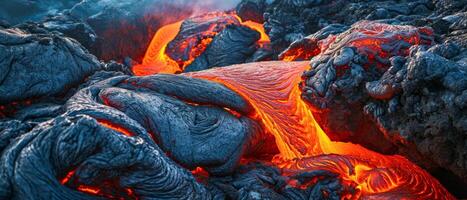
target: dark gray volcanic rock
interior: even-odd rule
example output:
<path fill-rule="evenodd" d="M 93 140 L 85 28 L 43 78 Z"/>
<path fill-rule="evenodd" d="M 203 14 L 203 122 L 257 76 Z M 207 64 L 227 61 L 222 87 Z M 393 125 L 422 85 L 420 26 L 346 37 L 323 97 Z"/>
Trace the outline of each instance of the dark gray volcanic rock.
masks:
<path fill-rule="evenodd" d="M 413 46 L 409 49 L 410 45 L 396 45 L 399 52 L 408 52 L 407 57 L 394 55 L 395 46 L 388 48 L 383 44 L 381 48 L 389 55 L 389 60 L 375 56 L 374 63 L 368 63 L 372 50 L 362 51 L 354 47 L 347 47 L 343 43 L 336 48 L 338 42 L 329 46 L 328 50 L 312 59 L 311 64 L 312 68 L 303 74 L 302 96 L 310 105 L 318 122 L 332 139 L 342 141 L 351 141 L 381 152 L 390 154 L 395 153 L 404 155 L 420 165 L 433 172 L 443 169 L 447 171 L 445 177 L 453 175 L 457 178 L 457 184 L 467 184 L 467 163 L 465 159 L 467 151 L 466 125 L 465 95 L 467 87 L 467 66 L 463 60 L 465 49 L 456 44 L 448 42 L 430 47 L 425 45 Z M 428 44 L 429 37 L 423 35 L 427 30 L 419 29 L 422 44 Z M 336 41 L 353 41 L 337 35 Z M 361 24 L 355 25 L 343 34 L 350 33 Z M 379 38 L 378 34 L 370 37 Z M 400 40 L 395 42 L 404 42 Z"/>
<path fill-rule="evenodd" d="M 229 25 L 212 39 L 213 40 L 206 49 L 201 56 L 197 57 L 194 62 L 186 67 L 184 72 L 198 71 L 215 67 L 221 67 L 230 65 L 243 63 L 254 54 L 257 48 L 256 42 L 260 39 L 260 34 L 256 31 L 244 26 L 234 25 Z"/>
<path fill-rule="evenodd" d="M 394 58 L 390 69 L 378 80 L 366 83 L 366 90 L 371 97 L 363 108 L 364 112 L 372 118 L 382 132 L 396 144 L 415 148 L 422 155 L 424 160 L 430 160 L 438 167 L 446 169 L 460 177 L 463 181 L 467 183 L 467 136 L 467 109 L 466 105 L 467 83 L 467 65 L 457 63 L 453 60 L 449 60 L 450 57 L 459 53 L 458 47 L 454 44 L 447 43 L 438 45 L 427 50 L 419 49 L 414 49 L 408 58 Z M 392 85 L 398 88 L 395 93 L 391 95 L 387 102 L 377 97 L 380 92 L 386 85 Z"/>
<path fill-rule="evenodd" d="M 266 0 L 244 0 L 237 5 L 236 10 L 237 15 L 244 21 L 252 21 L 260 23 L 264 23 L 263 13 L 264 13 L 267 6 L 267 4 Z"/>
<path fill-rule="evenodd" d="M 54 15 L 59 13 L 66 9 L 70 8 L 81 0 L 37 0 L 33 1 L 23 0 L 4 0 L 0 2 L 2 6 L 0 6 L 0 20 L 5 20 L 13 24 L 21 23 L 25 21 L 36 21 L 48 15 Z"/>
<path fill-rule="evenodd" d="M 453 15 L 466 11 L 467 7 L 466 3 L 462 1 L 446 0 L 441 0 L 391 1 L 392 0 L 372 1 L 336 0 L 332 1 L 312 0 L 291 0 L 277 1 L 255 0 L 243 0 L 237 7 L 237 11 L 246 18 L 253 16 L 259 21 L 265 20 L 264 26 L 271 39 L 272 45 L 277 54 L 284 50 L 290 44 L 307 36 L 316 32 L 330 24 L 341 24 L 349 26 L 361 20 L 382 20 L 387 23 L 396 24 L 403 24 L 419 26 L 432 26 L 436 32 L 445 32 L 450 25 L 441 19 L 443 17 Z M 256 13 L 252 14 L 253 8 L 259 8 Z"/>
<path fill-rule="evenodd" d="M 59 14 L 58 15 L 48 16 L 42 20 L 38 22 L 27 22 L 16 25 L 14 27 L 28 32 L 34 34 L 46 34 L 52 32 L 58 35 L 62 35 L 76 40 L 83 45 L 86 49 L 91 50 L 95 48 L 97 40 L 97 35 L 91 27 L 86 23 L 80 20 L 69 15 Z"/>
<path fill-rule="evenodd" d="M 46 96 L 52 96 L 65 93 L 67 89 L 80 83 L 88 76 L 101 68 L 100 62 L 92 55 L 87 52 L 76 40 L 52 34 L 29 34 L 17 29 L 0 29 L 0 94 L 0 104 L 5 104 L 11 102 Z"/>
<path fill-rule="evenodd" d="M 98 36 L 96 44 L 89 50 L 99 58 L 107 61 L 112 60 L 122 61 L 127 56 L 139 61 L 141 60 L 155 32 L 163 25 L 177 21 L 188 17 L 193 13 L 192 9 L 180 3 L 157 0 L 131 1 L 111 1 L 90 0 L 80 2 L 64 13 L 81 20 L 90 25 Z"/>
<path fill-rule="evenodd" d="M 61 198 L 90 199 L 94 197 L 74 191 L 79 185 L 98 186 L 108 195 L 118 195 L 127 188 L 132 188 L 139 198 L 186 198 L 209 199 L 210 193 L 194 179 L 192 175 L 180 166 L 192 169 L 202 166 L 212 174 L 219 175 L 233 171 L 238 164 L 240 157 L 255 145 L 248 143 L 253 135 L 262 133 L 256 123 L 245 117 L 236 117 L 222 108 L 226 107 L 246 114 L 252 110 L 246 102 L 234 92 L 219 84 L 203 80 L 171 75 L 155 75 L 157 76 L 138 77 L 118 76 L 98 82 L 82 89 L 70 98 L 64 107 L 67 112 L 48 121 L 39 124 L 32 130 L 26 123 L 13 120 L 0 123 L 2 142 L 0 148 L 2 152 L 0 174 L 0 198 L 5 199 L 43 198 L 42 194 L 52 193 L 52 199 Z M 67 182 L 60 184 L 60 181 L 71 171 L 75 171 Z M 112 185 L 101 185 L 108 180 Z"/>

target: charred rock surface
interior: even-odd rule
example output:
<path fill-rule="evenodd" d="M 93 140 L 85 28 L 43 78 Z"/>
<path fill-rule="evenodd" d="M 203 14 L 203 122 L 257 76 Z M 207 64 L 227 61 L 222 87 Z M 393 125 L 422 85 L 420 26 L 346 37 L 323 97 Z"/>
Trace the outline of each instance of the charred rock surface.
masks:
<path fill-rule="evenodd" d="M 315 33 L 301 39 L 297 40 L 290 44 L 284 51 L 280 53 L 278 58 L 281 60 L 291 61 L 304 60 L 308 60 L 320 53 L 320 46 L 319 41 L 326 39 L 330 35 L 336 35 L 346 31 L 350 27 L 339 24 L 332 24 L 322 29 Z"/>
<path fill-rule="evenodd" d="M 59 14 L 51 16 L 45 17 L 42 21 L 38 22 L 27 22 L 16 25 L 14 27 L 30 32 L 28 33 L 45 34 L 51 32 L 57 34 L 62 34 L 67 37 L 72 38 L 76 40 L 80 43 L 87 49 L 94 49 L 96 44 L 97 36 L 93 28 L 86 23 L 80 20 L 69 15 Z"/>
<path fill-rule="evenodd" d="M 289 163 L 296 171 L 282 171 L 266 161 L 244 164 L 249 160 L 271 159 L 278 151 L 274 136 L 265 133 L 264 125 L 252 119 L 254 107 L 239 95 L 221 84 L 183 76 L 165 75 L 134 77 L 130 67 L 140 61 L 155 31 L 162 26 L 191 16 L 195 12 L 194 1 L 179 0 L 170 2 L 158 0 L 104 1 L 99 0 L 73 1 L 27 1 L 16 0 L 1 3 L 0 16 L 0 199 L 94 199 L 99 198 L 154 199 L 339 199 L 344 196 L 359 196 L 358 180 L 356 170 L 365 169 L 359 175 L 366 180 L 402 180 L 405 187 L 389 188 L 390 193 L 375 191 L 374 198 L 415 193 L 426 196 L 444 194 L 443 198 L 453 198 L 436 180 L 401 157 L 380 155 L 372 160 L 365 157 L 329 154 L 296 159 Z M 311 60 L 311 69 L 304 72 L 301 87 L 302 97 L 312 109 L 314 117 L 332 139 L 355 143 L 386 154 L 401 154 L 428 170 L 459 197 L 466 197 L 467 175 L 467 110 L 467 6 L 465 2 L 452 0 L 381 1 L 323 0 L 243 0 L 236 8 L 237 17 L 228 12 L 213 17 L 199 16 L 185 20 L 177 37 L 167 46 L 166 53 L 188 72 L 234 64 L 272 59 L 293 60 Z M 271 40 L 271 45 L 260 45 L 258 32 L 241 24 L 247 20 L 263 23 Z M 405 162 L 387 165 L 395 157 Z M 373 166 L 383 158 L 391 160 Z M 102 63 L 96 59 L 118 60 Z"/>
<path fill-rule="evenodd" d="M 312 172 L 294 173 L 287 175 L 280 169 L 271 164 L 257 163 L 249 163 L 238 168 L 231 176 L 219 177 L 210 177 L 205 183 L 216 191 L 222 191 L 223 198 L 230 199 L 307 199 L 338 199 L 351 188 L 345 188 L 339 179 L 338 175 L 330 171 L 322 170 L 317 170 Z M 309 182 L 314 179 L 318 180 L 316 184 L 305 185 Z"/>

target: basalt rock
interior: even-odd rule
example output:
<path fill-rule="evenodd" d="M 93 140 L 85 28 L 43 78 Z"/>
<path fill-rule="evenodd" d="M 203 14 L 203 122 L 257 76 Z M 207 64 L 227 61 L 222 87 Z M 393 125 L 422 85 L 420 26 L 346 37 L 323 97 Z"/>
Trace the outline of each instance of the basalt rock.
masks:
<path fill-rule="evenodd" d="M 57 14 L 63 10 L 70 8 L 77 3 L 81 1 L 77 0 L 57 0 L 59 1 L 51 0 L 25 1 L 16 0 L 8 1 L 2 2 L 2 6 L 0 8 L 0 19 L 5 20 L 13 24 L 21 23 L 27 21 L 36 21 L 40 20 L 48 15 L 53 15 Z"/>
<path fill-rule="evenodd" d="M 401 25 L 426 26 L 430 26 L 434 29 L 436 33 L 444 34 L 452 31 L 448 30 L 452 23 L 441 18 L 452 15 L 457 15 L 465 11 L 467 5 L 458 1 L 434 1 L 420 0 L 407 2 L 405 1 L 358 1 L 342 0 L 330 1 L 308 0 L 272 1 L 257 1 L 243 0 L 236 9 L 246 13 L 245 16 L 264 16 L 264 26 L 271 39 L 271 43 L 277 55 L 290 45 L 290 44 L 318 31 L 331 24 L 342 24 L 348 26 L 362 20 L 378 20 L 385 23 Z M 260 8 L 264 6 L 264 9 L 257 9 L 255 14 L 251 14 L 251 7 L 256 7 Z"/>
<path fill-rule="evenodd" d="M 268 3 L 266 0 L 244 0 L 238 4 L 236 8 L 236 12 L 240 18 L 244 21 L 248 21 L 249 20 L 260 23 L 264 23 L 263 13 L 264 13 Z"/>
<path fill-rule="evenodd" d="M 61 35 L 77 40 L 81 44 L 87 49 L 91 50 L 95 49 L 97 40 L 97 35 L 91 27 L 86 23 L 80 20 L 69 15 L 61 14 L 56 14 L 58 15 L 44 17 L 44 19 L 38 22 L 27 22 L 16 25 L 15 28 L 18 28 L 33 34 L 45 34 L 53 32 L 54 34 Z"/>
<path fill-rule="evenodd" d="M 405 155 L 420 165 L 434 172 L 442 168 L 457 177 L 457 184 L 466 184 L 465 142 L 465 120 L 466 112 L 464 107 L 466 83 L 466 67 L 459 54 L 465 50 L 457 45 L 449 42 L 429 47 L 433 40 L 430 29 L 401 26 L 392 26 L 382 25 L 387 30 L 391 29 L 393 34 L 399 35 L 397 40 L 390 39 L 394 36 L 373 32 L 370 37 L 373 42 L 365 43 L 365 33 L 357 33 L 360 25 L 362 30 L 380 25 L 361 22 L 339 35 L 329 37 L 322 42 L 320 54 L 311 59 L 311 69 L 303 73 L 302 97 L 309 103 L 318 122 L 332 139 L 342 141 L 351 141 L 388 154 L 397 153 Z M 377 42 L 382 35 L 384 39 L 381 43 Z M 355 34 L 360 35 L 355 38 L 349 35 Z M 412 40 L 413 35 L 417 38 Z"/>
<path fill-rule="evenodd" d="M 70 38 L 63 37 L 53 34 L 29 34 L 19 29 L 0 29 L 0 93 L 2 94 L 0 98 L 0 104 L 3 104 L 35 98 L 49 96 L 53 96 L 63 94 L 71 87 L 75 86 L 82 82 L 84 78 L 101 68 L 101 63 L 75 40 Z"/>
<path fill-rule="evenodd" d="M 455 55 L 456 49 L 455 44 L 440 44 L 427 50 L 419 49 L 414 49 L 408 58 L 395 58 L 390 69 L 378 80 L 367 83 L 366 88 L 368 93 L 372 98 L 365 102 L 364 111 L 378 126 L 380 131 L 384 133 L 390 140 L 399 145 L 415 149 L 421 154 L 423 160 L 430 160 L 436 168 L 442 168 L 453 173 L 466 184 L 467 180 L 466 142 L 467 112 L 465 105 L 467 85 L 467 65 L 457 63 L 448 57 Z M 394 92 L 387 96 L 387 101 L 377 97 L 382 93 L 386 93 L 384 87 L 394 88 Z"/>
<path fill-rule="evenodd" d="M 244 26 L 237 26 L 233 25 L 227 27 L 215 36 L 213 40 L 203 53 L 203 54 L 195 59 L 193 63 L 189 65 L 185 68 L 185 72 L 198 71 L 215 67 L 221 67 L 230 65 L 243 63 L 254 54 L 257 48 L 256 41 L 260 39 L 260 34 L 254 30 Z"/>
<path fill-rule="evenodd" d="M 147 77 L 117 76 L 91 84 L 77 92 L 64 106 L 65 113 L 37 125 L 33 129 L 18 121 L 0 122 L 2 142 L 0 193 L 1 199 L 16 198 L 42 198 L 41 194 L 52 194 L 51 199 L 64 198 L 92 199 L 95 197 L 75 191 L 93 191 L 89 188 L 100 188 L 94 195 L 106 197 L 122 197 L 129 198 L 133 195 L 149 198 L 187 198 L 208 199 L 210 194 L 203 185 L 199 184 L 185 168 L 192 169 L 202 166 L 212 174 L 224 174 L 234 170 L 240 158 L 253 144 L 246 143 L 260 130 L 254 122 L 244 117 L 238 118 L 222 108 L 226 107 L 244 114 L 252 111 L 248 104 L 236 94 L 223 86 L 212 82 L 179 76 L 167 75 L 158 75 Z"/>
<path fill-rule="evenodd" d="M 183 21 L 181 25 L 180 30 L 176 37 L 168 44 L 166 52 L 168 56 L 178 63 L 181 66 L 185 66 L 191 62 L 205 51 L 208 46 L 212 42 L 214 37 L 230 25 L 240 25 L 240 21 L 235 16 L 228 14 L 216 12 L 194 17 L 193 17 Z M 233 34 L 242 35 L 242 32 L 238 32 L 239 29 L 232 28 L 231 31 L 224 33 L 219 42 L 223 43 L 231 37 L 228 32 L 233 32 Z"/>

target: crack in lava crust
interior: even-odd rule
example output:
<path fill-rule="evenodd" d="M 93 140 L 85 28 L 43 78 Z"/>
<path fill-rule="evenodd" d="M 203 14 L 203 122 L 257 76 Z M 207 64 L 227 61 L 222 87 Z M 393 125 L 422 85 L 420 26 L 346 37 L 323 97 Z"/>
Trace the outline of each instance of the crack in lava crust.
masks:
<path fill-rule="evenodd" d="M 192 77 L 206 79 L 221 83 L 238 93 L 251 103 L 257 113 L 252 118 L 262 122 L 266 130 L 275 136 L 280 154 L 272 160 L 287 173 L 295 174 L 307 171 L 320 170 L 326 170 L 339 174 L 343 184 L 354 185 L 357 192 L 348 199 L 360 198 L 367 199 L 389 199 L 405 197 L 412 199 L 455 199 L 452 195 L 434 178 L 422 169 L 401 156 L 396 155 L 390 156 L 377 153 L 351 143 L 333 142 L 319 126 L 314 119 L 310 110 L 300 97 L 300 92 L 298 85 L 301 80 L 300 73 L 309 67 L 307 62 L 262 62 L 254 64 L 238 65 L 185 74 Z"/>

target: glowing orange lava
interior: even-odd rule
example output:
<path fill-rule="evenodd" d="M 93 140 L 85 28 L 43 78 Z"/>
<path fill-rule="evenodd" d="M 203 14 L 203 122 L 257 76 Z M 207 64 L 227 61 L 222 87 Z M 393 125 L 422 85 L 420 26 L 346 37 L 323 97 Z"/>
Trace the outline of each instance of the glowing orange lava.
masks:
<path fill-rule="evenodd" d="M 95 195 L 99 194 L 100 190 L 101 192 L 100 188 L 96 187 L 94 187 L 83 185 L 79 185 L 77 189 L 78 190 L 82 192 L 83 192 Z"/>
<path fill-rule="evenodd" d="M 99 118 L 98 123 L 105 127 L 113 130 L 123 134 L 127 136 L 134 136 L 134 134 L 130 132 L 130 131 L 123 127 L 110 121 L 106 120 L 100 120 Z"/>
<path fill-rule="evenodd" d="M 143 59 L 142 64 L 133 66 L 132 70 L 136 76 L 141 76 L 162 73 L 169 73 L 171 74 L 181 72 L 183 71 L 185 67 L 192 63 L 197 57 L 203 53 L 214 37 L 218 33 L 211 30 L 214 26 L 211 27 L 203 33 L 199 33 L 204 35 L 205 39 L 202 39 L 200 43 L 193 47 L 189 45 L 190 41 L 185 41 L 186 44 L 181 46 L 191 53 L 188 60 L 178 62 L 167 55 L 166 50 L 168 44 L 176 37 L 180 30 L 183 20 L 175 23 L 164 26 L 157 31 L 149 45 Z M 211 17 L 217 17 L 221 15 L 232 16 L 237 21 L 232 21 L 232 23 L 239 23 L 259 32 L 261 36 L 257 43 L 261 46 L 270 41 L 268 35 L 265 33 L 263 25 L 252 21 L 247 21 L 243 22 L 236 14 L 224 13 L 213 13 L 211 14 L 206 14 L 203 18 L 207 19 Z"/>
<path fill-rule="evenodd" d="M 186 74 L 188 76 L 205 79 L 221 83 L 238 93 L 250 102 L 256 111 L 256 119 L 262 122 L 267 131 L 274 135 L 281 155 L 273 160 L 278 166 L 293 172 L 300 172 L 321 169 L 327 170 L 339 174 L 342 180 L 357 185 L 358 197 L 367 198 L 388 199 L 393 198 L 408 197 L 418 199 L 454 199 L 440 183 L 426 172 L 403 157 L 382 155 L 355 144 L 331 141 L 315 121 L 307 105 L 300 97 L 299 85 L 301 72 L 308 68 L 308 62 L 260 62 L 213 69 Z"/>
<path fill-rule="evenodd" d="M 246 26 L 260 33 L 260 39 L 257 41 L 261 44 L 265 43 L 270 42 L 270 38 L 269 37 L 266 33 L 264 29 L 264 25 L 256 22 L 250 21 L 243 21 L 238 15 L 234 14 L 235 17 L 240 21 L 242 25 Z"/>
<path fill-rule="evenodd" d="M 138 76 L 149 75 L 159 73 L 174 73 L 180 71 L 180 68 L 178 64 L 168 56 L 166 55 L 165 51 L 168 44 L 175 38 L 179 31 L 183 20 L 175 23 L 164 26 L 157 31 L 150 43 L 145 54 L 141 65 L 137 65 L 133 67 L 133 73 Z"/>

